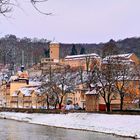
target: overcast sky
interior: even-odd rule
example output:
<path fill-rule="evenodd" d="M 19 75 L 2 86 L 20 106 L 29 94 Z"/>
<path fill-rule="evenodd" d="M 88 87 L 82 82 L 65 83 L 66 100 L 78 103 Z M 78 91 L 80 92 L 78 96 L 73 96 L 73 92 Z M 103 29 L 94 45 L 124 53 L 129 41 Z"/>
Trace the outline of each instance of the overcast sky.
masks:
<path fill-rule="evenodd" d="M 123 39 L 129 37 L 133 37 L 135 36 L 140 37 L 140 0 L 51 0 L 39 6 L 40 9 L 45 12 L 51 12 L 54 14 L 51 16 L 47 16 L 39 14 L 32 6 L 29 2 L 29 0 L 23 0 L 19 3 L 22 10 L 19 8 L 15 8 L 15 10 L 10 14 L 11 18 L 5 18 L 0 15 L 0 37 L 9 34 L 14 34 L 18 37 L 28 37 L 35 38 L 33 37 L 42 38 L 46 38 L 52 40 L 54 39 L 55 41 L 67 43 L 93 43 L 106 42 L 112 38 L 116 40 Z"/>

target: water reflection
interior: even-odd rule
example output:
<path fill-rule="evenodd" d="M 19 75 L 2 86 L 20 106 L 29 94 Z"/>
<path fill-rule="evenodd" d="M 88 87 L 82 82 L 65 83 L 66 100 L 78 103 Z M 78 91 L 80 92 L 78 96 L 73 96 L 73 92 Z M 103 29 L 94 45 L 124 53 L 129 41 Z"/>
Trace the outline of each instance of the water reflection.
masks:
<path fill-rule="evenodd" d="M 82 131 L 73 130 L 56 128 L 52 127 L 43 126 L 39 125 L 30 124 L 22 122 L 19 122 L 11 120 L 6 120 L 0 119 L 0 140 L 124 140 L 126 139 L 125 138 L 117 137 L 115 136 L 102 134 L 98 133 Z M 127 137 L 126 140 L 129 140 L 128 139 Z"/>

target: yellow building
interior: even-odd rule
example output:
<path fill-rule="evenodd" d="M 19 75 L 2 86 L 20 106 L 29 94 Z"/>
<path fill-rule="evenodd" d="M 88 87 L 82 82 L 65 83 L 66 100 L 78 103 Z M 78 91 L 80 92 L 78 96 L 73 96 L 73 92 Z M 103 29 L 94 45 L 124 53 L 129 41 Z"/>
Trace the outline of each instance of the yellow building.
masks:
<path fill-rule="evenodd" d="M 27 86 L 29 87 L 23 87 L 16 90 L 11 97 L 11 102 L 10 106 L 13 108 L 39 108 L 48 106 L 46 104 L 46 99 L 45 101 L 46 97 L 43 95 L 39 94 L 36 90 L 37 87 L 35 86 L 36 87 L 32 86 Z"/>
<path fill-rule="evenodd" d="M 11 75 L 9 86 L 10 88 L 9 89 L 10 103 L 10 107 L 24 108 L 27 107 L 25 108 L 30 108 L 34 106 L 37 106 L 35 102 L 35 100 L 37 101 L 37 99 L 35 99 L 35 95 L 36 94 L 32 94 L 35 92 L 34 89 L 41 84 L 38 82 L 29 82 L 29 80 L 28 73 L 24 71 L 22 73 L 21 71 L 16 74 L 18 75 L 12 76 Z M 38 97 L 37 95 L 36 98 Z"/>
<path fill-rule="evenodd" d="M 11 97 L 16 90 L 26 86 L 29 86 L 29 83 L 28 85 L 26 80 L 16 80 L 18 81 L 14 81 L 10 82 L 10 95 Z"/>
<path fill-rule="evenodd" d="M 1 86 L 0 87 L 0 106 L 3 107 L 10 107 L 10 85 L 5 82 L 7 81 L 3 81 Z"/>
<path fill-rule="evenodd" d="M 51 59 L 55 62 L 59 62 L 60 60 L 60 44 L 58 43 L 50 43 L 50 47 L 49 45 L 50 51 L 50 59 Z"/>
<path fill-rule="evenodd" d="M 125 98 L 124 99 L 124 109 L 129 108 L 135 107 L 139 108 L 140 106 L 140 79 L 130 79 L 132 80 L 128 80 L 124 82 L 126 83 L 124 87 L 124 91 L 126 94 Z M 121 82 L 120 80 L 120 84 L 122 84 Z"/>
<path fill-rule="evenodd" d="M 85 93 L 86 97 L 85 101 L 86 99 L 85 106 L 86 104 L 85 110 L 89 112 L 95 111 L 99 111 L 99 94 L 94 90 L 90 91 L 88 91 Z"/>
<path fill-rule="evenodd" d="M 74 93 L 67 93 L 64 99 L 64 104 L 65 104 L 69 101 L 70 101 L 74 104 L 75 104 L 79 103 L 78 104 L 83 110 L 85 107 L 86 97 L 85 93 L 87 92 L 87 89 L 86 89 L 84 84 L 77 85 L 77 88 L 76 88 Z"/>

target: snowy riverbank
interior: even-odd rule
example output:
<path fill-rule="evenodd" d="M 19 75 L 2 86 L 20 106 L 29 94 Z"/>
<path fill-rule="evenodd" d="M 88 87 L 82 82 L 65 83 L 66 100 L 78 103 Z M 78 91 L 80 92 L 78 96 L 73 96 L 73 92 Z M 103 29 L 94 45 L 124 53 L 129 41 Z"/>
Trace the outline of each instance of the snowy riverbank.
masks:
<path fill-rule="evenodd" d="M 114 134 L 122 136 L 128 136 L 138 138 L 140 138 L 140 116 L 128 115 L 111 115 L 103 114 L 83 113 L 79 113 L 59 114 L 33 114 L 21 113 L 5 112 L 1 112 L 0 115 L 1 118 L 14 119 L 12 120 L 26 121 L 30 123 L 40 124 L 45 125 L 59 127 L 75 129 L 87 130 Z"/>

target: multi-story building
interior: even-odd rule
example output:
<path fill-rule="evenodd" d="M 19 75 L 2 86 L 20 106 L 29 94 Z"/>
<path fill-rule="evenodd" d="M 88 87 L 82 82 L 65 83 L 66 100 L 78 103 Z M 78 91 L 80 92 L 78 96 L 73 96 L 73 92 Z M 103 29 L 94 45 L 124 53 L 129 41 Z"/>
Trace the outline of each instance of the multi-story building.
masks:
<path fill-rule="evenodd" d="M 84 70 L 89 70 L 89 71 L 93 69 L 94 67 L 94 65 L 96 65 L 100 66 L 101 64 L 101 59 L 98 54 L 92 53 L 91 54 L 87 54 L 77 55 L 66 56 L 64 59 L 64 63 L 68 65 L 72 68 L 76 68 L 80 67 Z"/>

